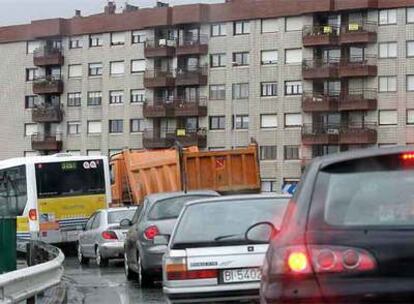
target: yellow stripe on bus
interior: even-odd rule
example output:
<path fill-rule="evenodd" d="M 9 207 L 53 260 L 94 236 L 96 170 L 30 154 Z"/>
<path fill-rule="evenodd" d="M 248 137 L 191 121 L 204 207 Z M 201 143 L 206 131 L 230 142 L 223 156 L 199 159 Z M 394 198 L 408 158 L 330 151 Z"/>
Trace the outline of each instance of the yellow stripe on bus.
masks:
<path fill-rule="evenodd" d="M 29 233 L 29 222 L 28 217 L 17 217 L 17 221 L 16 219 L 17 225 L 17 232 L 20 233 Z"/>

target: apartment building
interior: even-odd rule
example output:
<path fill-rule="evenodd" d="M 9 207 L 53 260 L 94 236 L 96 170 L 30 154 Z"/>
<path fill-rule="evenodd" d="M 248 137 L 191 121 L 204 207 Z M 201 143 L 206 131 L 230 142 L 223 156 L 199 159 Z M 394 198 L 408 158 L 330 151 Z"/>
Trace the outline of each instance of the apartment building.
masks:
<path fill-rule="evenodd" d="M 261 173 L 264 191 L 292 191 L 300 177 L 304 166 L 314 157 L 336 152 L 374 146 L 414 144 L 414 0 L 228 0 L 221 4 L 198 4 L 169 7 L 161 3 L 153 8 L 128 7 L 120 13 L 110 1 L 103 14 L 84 17 L 78 10 L 73 18 L 34 21 L 30 24 L 0 28 L 0 101 L 2 105 L 0 137 L 0 158 L 67 151 L 76 154 L 110 154 L 127 147 L 133 149 L 170 147 L 177 141 L 186 146 L 196 145 L 203 149 L 216 150 L 247 146 L 253 138 L 260 146 Z"/>

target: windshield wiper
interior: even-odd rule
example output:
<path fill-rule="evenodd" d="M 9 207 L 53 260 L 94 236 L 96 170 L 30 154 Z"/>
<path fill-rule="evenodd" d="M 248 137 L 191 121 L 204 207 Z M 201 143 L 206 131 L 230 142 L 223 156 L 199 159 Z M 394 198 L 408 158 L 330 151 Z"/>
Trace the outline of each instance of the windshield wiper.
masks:
<path fill-rule="evenodd" d="M 219 236 L 214 239 L 214 241 L 218 241 L 226 239 L 231 239 L 237 237 L 241 237 L 241 236 L 245 237 L 241 234 L 228 234 L 230 235 L 225 235 Z"/>

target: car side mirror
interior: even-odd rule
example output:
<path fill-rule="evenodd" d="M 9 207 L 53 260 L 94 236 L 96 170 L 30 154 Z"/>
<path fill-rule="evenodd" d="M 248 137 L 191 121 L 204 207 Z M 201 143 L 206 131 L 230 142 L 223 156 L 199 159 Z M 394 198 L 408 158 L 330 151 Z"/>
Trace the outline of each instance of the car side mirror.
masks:
<path fill-rule="evenodd" d="M 171 236 L 165 235 L 158 235 L 154 237 L 153 241 L 154 245 L 168 245 L 170 237 Z"/>
<path fill-rule="evenodd" d="M 247 240 L 251 242 L 263 243 L 267 243 L 279 232 L 273 224 L 269 222 L 260 222 L 255 224 L 248 228 L 245 234 L 246 241 Z"/>
<path fill-rule="evenodd" d="M 124 219 L 120 221 L 120 227 L 123 228 L 128 228 L 132 226 L 132 224 L 131 220 L 127 219 Z"/>

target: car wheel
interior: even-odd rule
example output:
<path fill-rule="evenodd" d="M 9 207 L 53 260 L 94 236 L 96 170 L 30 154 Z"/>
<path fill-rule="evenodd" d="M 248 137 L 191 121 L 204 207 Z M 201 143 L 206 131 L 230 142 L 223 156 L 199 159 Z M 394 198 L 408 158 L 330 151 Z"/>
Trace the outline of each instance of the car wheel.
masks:
<path fill-rule="evenodd" d="M 96 249 L 96 264 L 100 267 L 104 267 L 108 266 L 108 261 L 109 263 L 108 259 L 103 258 L 100 252 L 100 250 L 98 246 Z"/>
<path fill-rule="evenodd" d="M 87 265 L 89 262 L 89 258 L 84 257 L 82 251 L 81 246 L 82 245 L 78 244 L 78 248 L 77 252 L 78 260 L 81 265 Z"/>
<path fill-rule="evenodd" d="M 145 271 L 142 265 L 142 260 L 138 252 L 137 257 L 138 262 L 137 264 L 139 273 L 138 274 L 138 278 L 140 286 L 144 288 L 151 287 L 155 284 L 154 283 L 152 276 L 149 273 Z"/>
<path fill-rule="evenodd" d="M 127 253 L 125 251 L 124 256 L 124 268 L 126 277 L 128 281 L 129 281 L 133 280 L 137 278 L 137 274 L 130 269 L 128 263 Z"/>

